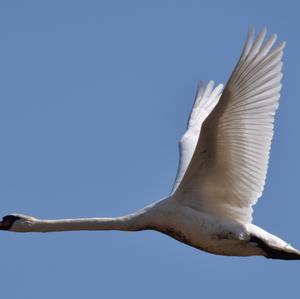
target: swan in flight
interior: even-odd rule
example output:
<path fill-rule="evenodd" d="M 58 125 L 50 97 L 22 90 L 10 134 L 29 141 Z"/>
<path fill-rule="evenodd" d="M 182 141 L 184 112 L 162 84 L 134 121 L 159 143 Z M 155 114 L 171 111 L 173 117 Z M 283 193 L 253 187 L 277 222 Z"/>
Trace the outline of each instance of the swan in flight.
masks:
<path fill-rule="evenodd" d="M 274 125 L 274 118 L 280 96 L 282 59 L 285 42 L 274 46 L 277 36 L 273 35 L 265 41 L 266 29 L 262 30 L 254 40 L 254 29 L 250 29 L 241 56 L 224 89 L 222 83 L 214 87 L 214 81 L 199 84 L 192 110 L 190 114 L 187 129 L 180 142 L 180 158 L 177 175 L 171 194 L 165 198 L 129 215 L 111 218 L 89 218 L 44 220 L 20 214 L 11 214 L 4 217 L 0 223 L 0 229 L 16 232 L 50 232 L 84 230 L 109 230 L 138 231 L 152 229 L 168 235 L 177 240 L 201 250 L 215 254 L 230 256 L 263 256 L 267 258 L 289 260 L 300 259 L 300 252 L 279 238 L 252 224 L 252 207 L 263 192 L 267 170 Z"/>

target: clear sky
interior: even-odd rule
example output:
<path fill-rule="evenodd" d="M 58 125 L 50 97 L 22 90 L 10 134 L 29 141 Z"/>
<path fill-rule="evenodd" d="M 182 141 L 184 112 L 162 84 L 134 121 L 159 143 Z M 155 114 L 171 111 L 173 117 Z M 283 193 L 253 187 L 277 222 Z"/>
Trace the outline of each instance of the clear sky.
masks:
<path fill-rule="evenodd" d="M 0 1 L 0 208 L 1 216 L 13 212 L 19 212 L 42 218 L 56 218 L 122 215 L 144 206 L 167 195 L 173 183 L 178 161 L 177 143 L 184 131 L 198 80 L 213 80 L 225 83 L 239 56 L 248 29 L 252 24 L 257 30 L 266 25 L 270 32 L 278 34 L 280 40 L 286 40 L 282 97 L 277 117 L 267 182 L 263 196 L 255 208 L 254 222 L 300 249 L 299 153 L 300 101 L 299 96 L 300 8 L 296 1 L 59 1 Z M 0 232 L 0 298 L 129 298 L 133 299 L 188 298 L 294 298 L 299 295 L 300 262 L 268 260 L 260 257 L 243 258 L 215 256 L 196 250 L 159 233 L 149 231 L 137 233 L 115 232 L 81 232 L 26 235 Z"/>

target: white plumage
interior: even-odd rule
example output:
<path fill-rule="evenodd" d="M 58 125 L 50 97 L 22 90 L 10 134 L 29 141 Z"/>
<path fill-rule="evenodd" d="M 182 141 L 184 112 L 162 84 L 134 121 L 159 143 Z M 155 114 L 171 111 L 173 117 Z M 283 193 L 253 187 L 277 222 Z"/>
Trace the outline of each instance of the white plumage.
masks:
<path fill-rule="evenodd" d="M 270 148 L 273 134 L 275 114 L 280 96 L 282 59 L 285 42 L 274 47 L 277 38 L 274 34 L 265 42 L 266 29 L 263 29 L 254 41 L 254 31 L 250 30 L 241 56 L 224 89 L 222 83 L 214 87 L 214 81 L 204 84 L 200 81 L 186 131 L 180 142 L 180 157 L 177 176 L 170 196 L 139 211 L 126 216 L 111 218 L 95 218 L 44 220 L 18 214 L 6 215 L 0 225 L 0 229 L 21 232 L 40 232 L 82 230 L 122 230 L 135 231 L 147 229 L 153 229 L 169 235 L 184 243 L 215 254 L 244 256 L 257 255 L 278 259 L 300 259 L 300 253 L 281 239 L 252 224 L 252 207 L 263 192 L 267 172 Z"/>
<path fill-rule="evenodd" d="M 174 195 L 182 201 L 196 209 L 222 217 L 230 218 L 237 221 L 250 223 L 252 219 L 252 206 L 261 195 L 264 187 L 268 164 L 270 147 L 273 134 L 273 126 L 275 113 L 280 95 L 282 73 L 281 72 L 282 64 L 281 60 L 284 42 L 271 51 L 270 51 L 277 38 L 273 34 L 266 43 L 262 45 L 266 32 L 265 28 L 253 43 L 253 30 L 250 31 L 241 57 L 224 90 L 220 101 L 211 114 L 211 111 L 220 97 L 222 84 L 213 89 L 213 83 L 209 82 L 205 88 L 201 88 L 190 117 L 188 130 L 181 142 L 181 154 L 179 175 L 176 181 L 176 191 Z M 193 157 L 190 153 L 192 147 L 196 147 Z M 202 125 L 200 137 L 198 142 L 199 132 Z"/>

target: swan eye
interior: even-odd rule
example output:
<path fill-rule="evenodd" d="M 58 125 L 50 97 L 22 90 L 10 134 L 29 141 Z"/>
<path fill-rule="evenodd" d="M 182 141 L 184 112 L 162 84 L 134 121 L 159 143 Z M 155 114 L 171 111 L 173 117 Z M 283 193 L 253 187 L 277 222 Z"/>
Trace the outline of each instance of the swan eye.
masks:
<path fill-rule="evenodd" d="M 0 223 L 0 230 L 9 230 L 11 228 L 15 221 L 21 219 L 21 217 L 13 215 L 8 215 L 3 217 L 1 222 Z"/>

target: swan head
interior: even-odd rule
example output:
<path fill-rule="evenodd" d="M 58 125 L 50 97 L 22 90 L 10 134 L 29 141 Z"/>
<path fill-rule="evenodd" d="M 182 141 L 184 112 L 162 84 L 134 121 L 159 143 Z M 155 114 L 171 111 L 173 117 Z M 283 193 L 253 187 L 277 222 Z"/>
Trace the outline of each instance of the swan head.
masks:
<path fill-rule="evenodd" d="M 5 230 L 17 232 L 22 232 L 31 231 L 33 225 L 36 223 L 37 219 L 33 217 L 20 214 L 11 214 L 3 217 L 1 222 L 0 223 L 0 230 Z"/>

